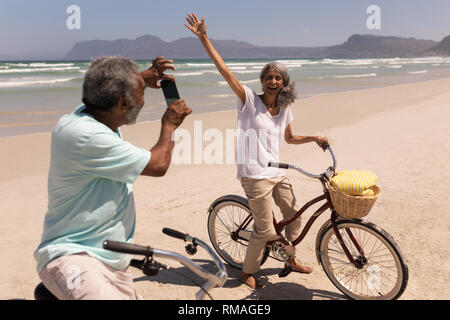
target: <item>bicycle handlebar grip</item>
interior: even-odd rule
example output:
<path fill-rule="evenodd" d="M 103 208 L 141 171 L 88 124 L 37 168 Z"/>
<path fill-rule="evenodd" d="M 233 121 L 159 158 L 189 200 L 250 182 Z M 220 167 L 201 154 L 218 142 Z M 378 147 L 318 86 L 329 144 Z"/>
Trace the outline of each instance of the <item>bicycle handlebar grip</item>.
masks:
<path fill-rule="evenodd" d="M 141 246 L 123 242 L 119 242 L 115 241 L 105 240 L 103 243 L 103 247 L 104 249 L 116 252 L 130 254 L 149 256 L 153 254 L 153 250 L 149 247 Z"/>
<path fill-rule="evenodd" d="M 268 166 L 271 167 L 275 167 L 285 169 L 289 169 L 289 164 L 281 163 L 273 162 L 269 162 Z"/>
<path fill-rule="evenodd" d="M 175 230 L 168 228 L 164 227 L 162 231 L 167 235 L 171 236 L 172 237 L 180 239 L 184 241 L 186 241 L 186 237 L 187 235 L 183 233 L 176 230 Z"/>

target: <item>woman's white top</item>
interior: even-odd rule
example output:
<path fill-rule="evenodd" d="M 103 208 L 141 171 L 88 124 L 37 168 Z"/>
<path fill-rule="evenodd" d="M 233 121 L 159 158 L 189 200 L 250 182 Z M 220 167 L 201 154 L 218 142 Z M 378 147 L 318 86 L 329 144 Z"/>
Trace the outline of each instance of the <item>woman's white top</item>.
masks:
<path fill-rule="evenodd" d="M 244 86 L 245 92 L 245 105 L 239 98 L 237 103 L 238 111 L 238 128 L 236 150 L 237 174 L 238 179 L 245 177 L 256 179 L 262 179 L 278 177 L 285 175 L 284 171 L 278 168 L 268 167 L 268 162 L 279 162 L 279 150 L 284 134 L 286 128 L 294 119 L 290 107 L 280 109 L 278 115 L 271 115 L 258 94 L 248 87 Z"/>

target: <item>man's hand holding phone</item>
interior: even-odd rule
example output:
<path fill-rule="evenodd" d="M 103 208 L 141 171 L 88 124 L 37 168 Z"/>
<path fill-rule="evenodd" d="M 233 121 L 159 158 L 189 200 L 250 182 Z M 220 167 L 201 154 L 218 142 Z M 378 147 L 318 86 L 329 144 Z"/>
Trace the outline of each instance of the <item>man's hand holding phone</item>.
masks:
<path fill-rule="evenodd" d="M 187 116 L 192 113 L 192 108 L 187 107 L 184 100 L 179 99 L 174 102 L 167 108 L 165 113 L 162 118 L 162 122 L 163 126 L 169 126 L 174 130 L 179 127 Z"/>
<path fill-rule="evenodd" d="M 168 108 L 162 119 L 164 125 L 165 121 L 176 129 L 183 121 L 186 116 L 192 113 L 192 109 L 188 108 L 185 104 L 185 100 L 181 100 L 176 86 L 174 81 L 169 80 L 161 80 L 161 85 Z"/>

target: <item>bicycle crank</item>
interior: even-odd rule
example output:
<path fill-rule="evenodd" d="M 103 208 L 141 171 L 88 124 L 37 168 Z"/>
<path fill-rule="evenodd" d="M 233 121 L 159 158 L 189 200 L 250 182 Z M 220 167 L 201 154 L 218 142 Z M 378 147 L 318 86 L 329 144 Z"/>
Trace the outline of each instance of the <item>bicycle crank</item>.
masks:
<path fill-rule="evenodd" d="M 292 267 L 291 267 L 289 262 L 290 258 L 294 256 L 295 254 L 295 249 L 292 245 L 286 244 L 281 241 L 274 241 L 271 246 L 271 250 L 275 257 L 279 257 L 281 261 L 285 261 L 285 267 L 278 273 L 279 277 L 285 277 L 291 273 L 292 271 Z"/>

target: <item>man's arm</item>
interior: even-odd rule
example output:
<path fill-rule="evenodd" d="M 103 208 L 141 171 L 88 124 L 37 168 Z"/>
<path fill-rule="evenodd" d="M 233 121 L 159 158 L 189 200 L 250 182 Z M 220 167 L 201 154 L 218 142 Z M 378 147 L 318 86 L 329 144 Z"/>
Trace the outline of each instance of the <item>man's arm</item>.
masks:
<path fill-rule="evenodd" d="M 141 174 L 147 176 L 159 177 L 164 176 L 170 165 L 171 159 L 171 154 L 175 143 L 171 140 L 172 134 L 183 121 L 186 116 L 192 113 L 192 109 L 188 108 L 183 100 L 177 100 L 171 106 L 170 104 L 161 120 L 162 122 L 160 136 L 154 147 L 150 150 L 151 154 L 151 158 Z M 172 64 L 174 60 L 165 59 L 161 55 L 153 60 L 152 67 L 140 73 L 147 87 L 158 89 L 162 87 L 158 81 L 163 80 L 170 80 L 175 81 L 175 77 L 163 73 L 168 69 L 175 70 L 175 68 Z"/>
<path fill-rule="evenodd" d="M 170 165 L 171 159 L 171 154 L 175 143 L 171 140 L 172 134 L 183 121 L 186 116 L 192 113 L 192 109 L 188 108 L 183 100 L 178 100 L 171 104 L 167 109 L 161 121 L 162 121 L 160 136 L 155 146 L 150 150 L 151 154 L 151 158 L 147 165 L 141 173 L 141 175 L 157 177 L 164 176 Z"/>

